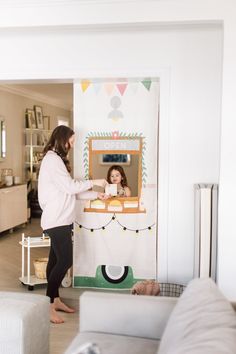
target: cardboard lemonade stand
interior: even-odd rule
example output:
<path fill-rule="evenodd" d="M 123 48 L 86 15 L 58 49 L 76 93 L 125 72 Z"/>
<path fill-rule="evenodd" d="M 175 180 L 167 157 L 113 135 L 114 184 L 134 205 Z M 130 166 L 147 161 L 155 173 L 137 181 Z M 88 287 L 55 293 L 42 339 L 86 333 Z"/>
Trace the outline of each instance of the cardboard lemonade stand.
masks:
<path fill-rule="evenodd" d="M 93 287 L 115 289 L 129 289 L 139 280 L 156 278 L 157 248 L 157 188 L 158 184 L 157 175 L 158 149 L 158 110 L 159 84 L 158 80 L 145 79 L 135 80 L 124 79 L 122 80 L 88 80 L 79 82 L 75 86 L 75 119 L 74 123 L 77 139 L 74 154 L 74 169 L 76 178 L 107 179 L 107 173 L 110 167 L 114 165 L 121 166 L 125 174 L 130 192 L 130 197 L 117 193 L 116 187 L 110 186 L 109 194 L 114 195 L 106 201 L 96 200 L 92 201 L 78 200 L 76 212 L 76 221 L 74 227 L 74 250 L 73 287 Z"/>

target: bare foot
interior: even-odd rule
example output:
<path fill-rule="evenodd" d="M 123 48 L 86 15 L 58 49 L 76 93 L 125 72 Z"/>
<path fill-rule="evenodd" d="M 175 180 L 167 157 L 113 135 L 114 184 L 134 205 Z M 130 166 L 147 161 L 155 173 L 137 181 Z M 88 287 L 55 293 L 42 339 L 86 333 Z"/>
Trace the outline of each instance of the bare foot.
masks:
<path fill-rule="evenodd" d="M 50 310 L 50 321 L 55 324 L 59 324 L 64 323 L 64 320 L 59 316 L 58 315 L 53 305 L 51 305 Z"/>
<path fill-rule="evenodd" d="M 55 298 L 54 301 L 54 306 L 55 310 L 60 311 L 62 311 L 68 313 L 74 313 L 75 311 L 74 309 L 69 307 L 60 300 L 60 298 Z"/>

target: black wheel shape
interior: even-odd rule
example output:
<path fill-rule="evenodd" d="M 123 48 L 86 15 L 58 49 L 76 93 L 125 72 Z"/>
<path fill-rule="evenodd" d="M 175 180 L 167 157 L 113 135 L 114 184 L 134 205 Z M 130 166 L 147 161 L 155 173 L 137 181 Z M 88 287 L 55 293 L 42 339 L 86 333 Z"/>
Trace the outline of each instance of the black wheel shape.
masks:
<path fill-rule="evenodd" d="M 114 279 L 110 278 L 108 274 L 107 273 L 106 269 L 106 265 L 102 265 L 101 268 L 102 274 L 105 279 L 106 280 L 111 283 L 117 284 L 123 282 L 126 278 L 128 274 L 128 266 L 125 266 L 123 267 L 124 269 L 123 275 L 119 278 L 118 279 Z"/>
<path fill-rule="evenodd" d="M 34 286 L 29 285 L 28 288 L 29 291 L 33 291 L 34 290 Z"/>

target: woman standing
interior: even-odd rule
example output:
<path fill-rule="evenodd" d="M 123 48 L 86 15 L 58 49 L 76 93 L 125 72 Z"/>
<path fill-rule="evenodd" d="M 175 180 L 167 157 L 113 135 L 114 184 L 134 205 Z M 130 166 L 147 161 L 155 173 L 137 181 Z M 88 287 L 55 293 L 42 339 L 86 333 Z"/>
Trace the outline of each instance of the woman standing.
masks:
<path fill-rule="evenodd" d="M 72 225 L 75 220 L 75 208 L 76 196 L 82 199 L 99 199 L 103 200 L 108 198 L 105 194 L 89 191 L 93 187 L 94 181 L 89 180 L 85 181 L 77 181 L 71 178 L 70 174 L 71 170 L 68 158 L 68 153 L 74 144 L 75 135 L 73 130 L 68 127 L 62 125 L 55 128 L 47 144 L 44 149 L 44 155 L 39 172 L 38 195 L 40 205 L 42 209 L 41 225 L 43 232 L 50 236 L 51 244 L 48 264 L 47 267 L 47 295 L 50 299 L 50 320 L 54 323 L 62 323 L 65 321 L 58 315 L 57 310 L 72 313 L 74 310 L 65 305 L 60 299 L 59 294 L 59 287 L 67 271 L 72 265 Z M 104 186 L 108 183 L 104 180 L 96 180 L 96 184 Z"/>

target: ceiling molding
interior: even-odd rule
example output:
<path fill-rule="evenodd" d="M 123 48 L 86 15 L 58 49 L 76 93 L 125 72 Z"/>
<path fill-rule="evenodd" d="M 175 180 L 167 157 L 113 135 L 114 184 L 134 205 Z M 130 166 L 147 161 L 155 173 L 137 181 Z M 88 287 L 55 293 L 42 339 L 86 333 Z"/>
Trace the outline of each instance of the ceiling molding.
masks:
<path fill-rule="evenodd" d="M 225 8 L 223 5 L 215 6 L 215 0 L 208 0 L 209 4 L 206 11 L 203 0 L 199 0 L 200 4 L 194 4 L 196 11 L 193 11 L 193 7 L 190 0 L 33 0 L 0 0 L 0 31 L 14 29 L 39 29 L 40 31 L 44 28 L 55 30 L 68 27 L 87 28 L 101 25 L 109 27 L 114 24 L 121 27 L 129 24 L 140 25 L 150 23 L 155 24 L 164 23 L 188 23 L 186 24 L 218 21 L 222 22 L 226 18 L 224 14 Z"/>
<path fill-rule="evenodd" d="M 164 29 L 176 30 L 186 28 L 187 25 L 189 29 L 190 28 L 213 28 L 213 26 L 222 26 L 223 22 L 220 20 L 204 20 L 200 21 L 171 21 L 155 22 L 155 21 L 128 23 L 123 22 L 113 23 L 95 23 L 85 24 L 63 25 L 58 24 L 38 26 L 39 25 L 27 25 L 27 24 L 20 26 L 17 25 L 12 27 L 1 27 L 0 23 L 0 29 L 1 33 L 16 33 L 16 30 L 18 35 L 23 34 L 29 34 L 29 27 L 32 34 L 45 33 L 56 33 L 75 33 L 77 32 L 82 33 L 103 32 L 112 31 L 117 33 L 135 30 L 140 32 L 153 30 L 152 31 Z M 69 82 L 67 79 L 65 83 Z"/>
<path fill-rule="evenodd" d="M 46 95 L 43 95 L 30 90 L 19 88 L 12 85 L 0 85 L 0 90 L 24 97 L 47 104 L 72 112 L 73 111 L 73 107 L 72 107 L 68 104 L 64 104 L 60 101 L 62 100 L 52 98 Z"/>
<path fill-rule="evenodd" d="M 5 7 L 9 8 L 14 7 L 47 7 L 55 6 L 86 5 L 92 4 L 92 5 L 96 4 L 96 6 L 102 4 L 110 4 L 108 5 L 119 3 L 117 4 L 124 3 L 122 4 L 129 3 L 144 3 L 148 1 L 146 0 L 34 0 L 32 3 L 32 0 L 1 0 L 0 3 L 0 7 Z M 157 2 L 161 0 L 159 0 L 147 0 L 150 2 Z"/>

